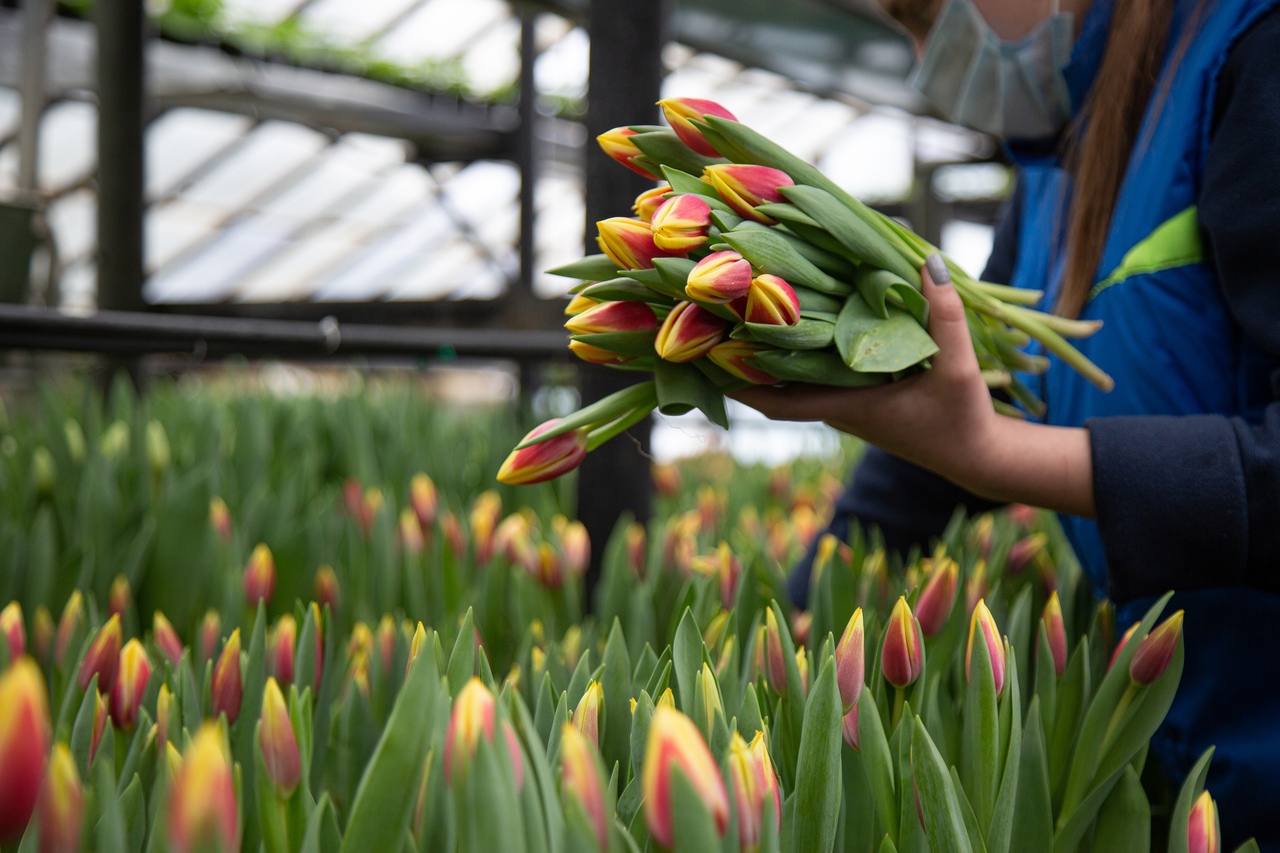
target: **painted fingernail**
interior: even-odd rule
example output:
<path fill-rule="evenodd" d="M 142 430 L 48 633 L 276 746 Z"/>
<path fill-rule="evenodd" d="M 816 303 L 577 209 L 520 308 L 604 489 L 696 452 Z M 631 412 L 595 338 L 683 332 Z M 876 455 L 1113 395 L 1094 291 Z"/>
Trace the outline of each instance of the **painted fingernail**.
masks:
<path fill-rule="evenodd" d="M 939 286 L 951 284 L 951 277 L 943 256 L 939 253 L 934 253 L 927 258 L 925 265 L 934 284 Z"/>

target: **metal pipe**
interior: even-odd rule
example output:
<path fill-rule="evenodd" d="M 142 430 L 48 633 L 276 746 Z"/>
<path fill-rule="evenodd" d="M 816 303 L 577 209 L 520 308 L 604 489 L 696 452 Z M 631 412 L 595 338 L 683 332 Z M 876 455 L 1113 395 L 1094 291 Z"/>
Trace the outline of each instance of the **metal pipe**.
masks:
<path fill-rule="evenodd" d="M 47 44 L 46 32 L 54 4 L 51 0 L 26 0 L 24 5 L 21 86 L 21 121 L 19 129 L 19 162 L 17 188 L 25 201 L 34 202 L 38 197 L 39 134 L 42 116 L 46 105 L 46 66 Z"/>

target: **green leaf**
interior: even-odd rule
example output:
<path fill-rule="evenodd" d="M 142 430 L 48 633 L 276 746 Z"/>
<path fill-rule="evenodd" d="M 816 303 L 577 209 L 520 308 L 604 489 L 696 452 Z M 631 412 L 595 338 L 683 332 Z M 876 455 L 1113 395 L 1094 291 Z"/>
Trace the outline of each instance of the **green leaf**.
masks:
<path fill-rule="evenodd" d="M 805 710 L 798 759 L 795 789 L 795 823 L 793 829 L 793 849 L 800 851 L 826 851 L 831 849 L 835 838 L 842 796 L 841 763 L 840 759 L 842 707 L 836 679 L 834 658 L 828 657 L 823 664 L 821 672 L 811 689 Z"/>
<path fill-rule="evenodd" d="M 613 420 L 624 413 L 646 404 L 651 408 L 656 402 L 655 384 L 651 380 L 624 388 L 582 408 L 561 420 L 556 426 L 540 434 L 535 439 L 528 439 L 517 445 L 517 449 L 521 449 L 573 430 Z"/>
<path fill-rule="evenodd" d="M 654 330 L 594 333 L 570 336 L 572 340 L 592 345 L 623 356 L 634 357 L 655 355 L 654 344 L 658 330 Z"/>
<path fill-rule="evenodd" d="M 547 274 L 574 279 L 594 281 L 602 281 L 615 278 L 619 272 L 617 264 L 606 255 L 601 254 L 587 256 L 571 263 L 547 270 Z"/>
<path fill-rule="evenodd" d="M 911 749 L 911 767 L 930 849 L 936 853 L 964 853 L 972 850 L 950 775 L 919 716 L 915 718 Z"/>
<path fill-rule="evenodd" d="M 616 762 L 625 768 L 627 763 L 632 719 L 630 708 L 630 700 L 632 695 L 631 664 L 620 622 L 615 617 L 605 647 L 603 661 L 602 687 L 604 692 L 604 712 L 606 720 L 601 747 L 601 753 L 607 766 L 612 766 Z"/>
<path fill-rule="evenodd" d="M 1099 810 L 1094 829 L 1091 849 L 1093 853 L 1129 853 L 1129 851 L 1151 850 L 1151 809 L 1137 773 L 1132 767 L 1126 767 L 1120 779 Z"/>
<path fill-rule="evenodd" d="M 600 301 L 628 301 L 659 302 L 665 304 L 673 304 L 673 300 L 647 286 L 628 277 L 619 277 L 592 284 L 581 291 L 582 295 Z"/>
<path fill-rule="evenodd" d="M 301 853 L 338 853 L 342 844 L 342 837 L 338 825 L 335 812 L 328 793 L 323 793 L 308 821 L 301 848 Z"/>
<path fill-rule="evenodd" d="M 695 408 L 699 409 L 711 422 L 723 428 L 729 427 L 723 395 L 705 375 L 691 365 L 659 360 L 654 367 L 657 408 L 664 414 L 673 416 L 684 414 Z"/>
<path fill-rule="evenodd" d="M 666 128 L 646 129 L 629 137 L 630 141 L 634 143 L 647 158 L 657 164 L 671 167 L 690 174 L 701 174 L 706 165 L 727 162 L 722 158 L 710 158 L 697 153 L 684 144 L 672 130 Z"/>
<path fill-rule="evenodd" d="M 672 648 L 678 707 L 687 715 L 694 717 L 695 682 L 702 665 L 705 646 L 698 626 L 690 609 L 686 608 L 677 629 Z"/>
<path fill-rule="evenodd" d="M 751 340 L 788 350 L 819 350 L 830 346 L 835 338 L 835 324 L 824 320 L 807 317 L 801 317 L 795 325 L 781 325 L 747 322 L 742 324 Z"/>
<path fill-rule="evenodd" d="M 1010 847 L 1014 851 L 1051 849 L 1053 836 L 1053 812 L 1050 787 L 1048 762 L 1045 754 L 1043 729 L 1037 724 L 1039 696 L 1032 698 L 1027 715 L 1028 724 L 1024 730 L 1018 775 L 1019 780 Z"/>
<path fill-rule="evenodd" d="M 673 853 L 705 853 L 719 849 L 720 841 L 713 818 L 694 786 L 680 769 L 676 762 L 671 762 L 669 766 L 670 780 L 670 803 L 674 840 Z"/>
<path fill-rule="evenodd" d="M 844 296 L 850 291 L 850 285 L 837 280 L 799 253 L 785 236 L 771 229 L 740 228 L 722 234 L 722 239 L 756 267 L 766 273 L 779 276 L 790 283 L 802 285 L 821 292 Z"/>
<path fill-rule="evenodd" d="M 860 694 L 858 725 L 861 753 L 872 792 L 872 799 L 879 813 L 880 820 L 891 838 L 897 838 L 899 833 L 896 784 L 893 759 L 880 714 L 871 689 L 864 689 Z"/>
<path fill-rule="evenodd" d="M 781 193 L 850 251 L 854 259 L 893 272 L 906 281 L 919 283 L 920 272 L 906 259 L 866 220 L 857 215 L 829 193 L 817 187 L 799 185 L 781 188 Z"/>
<path fill-rule="evenodd" d="M 416 799 L 419 781 L 432 732 L 432 721 L 426 712 L 434 706 L 439 680 L 434 655 L 422 653 L 415 659 L 373 755 L 360 781 L 351 810 L 342 847 L 343 853 L 377 850 L 396 850 L 408 825 Z"/>
<path fill-rule="evenodd" d="M 990 829 L 999 782 L 999 727 L 996 696 L 991 663 L 986 643 L 975 641 L 972 645 L 972 653 L 965 696 L 960 775 L 984 836 Z"/>
<path fill-rule="evenodd" d="M 1168 849 L 1169 853 L 1187 853 L 1188 847 L 1187 827 L 1189 822 L 1191 810 L 1195 801 L 1203 790 L 1214 751 L 1214 747 L 1209 747 L 1201 756 L 1188 774 L 1180 790 L 1172 811 Z"/>
<path fill-rule="evenodd" d="M 456 697 L 463 687 L 475 674 L 474 614 L 472 608 L 468 608 L 461 623 L 449 660 L 447 671 L 450 693 Z"/>
<path fill-rule="evenodd" d="M 731 212 L 732 208 L 727 204 L 711 184 L 692 174 L 669 166 L 662 166 L 662 172 L 671 188 L 672 192 L 676 194 L 694 194 L 702 197 L 712 206 L 713 210 Z"/>
<path fill-rule="evenodd" d="M 830 350 L 804 351 L 791 352 L 778 350 L 767 350 L 755 354 L 749 360 L 761 369 L 784 382 L 801 382 L 842 387 L 869 387 L 884 384 L 892 378 L 887 374 L 865 373 L 855 372 L 844 363 L 837 352 Z"/>

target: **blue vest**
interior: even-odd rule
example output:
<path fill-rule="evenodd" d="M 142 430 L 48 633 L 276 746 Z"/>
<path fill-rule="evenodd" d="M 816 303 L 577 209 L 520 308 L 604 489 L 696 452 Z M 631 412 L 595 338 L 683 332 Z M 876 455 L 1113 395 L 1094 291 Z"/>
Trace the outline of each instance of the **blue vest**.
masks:
<path fill-rule="evenodd" d="M 1104 394 L 1053 355 L 1047 374 L 1027 379 L 1047 403 L 1046 423 L 1080 427 L 1088 418 L 1121 415 L 1182 415 L 1216 413 L 1257 421 L 1270 397 L 1269 371 L 1276 366 L 1250 350 L 1231 317 L 1212 266 L 1203 260 L 1113 281 L 1125 255 L 1160 226 L 1196 203 L 1201 189 L 1218 75 L 1233 43 L 1278 0 L 1216 0 L 1169 80 L 1168 64 L 1157 87 L 1168 91 L 1158 111 L 1149 107 L 1119 195 L 1093 292 L 1080 316 L 1105 322 L 1096 336 L 1074 343 L 1115 380 L 1115 390 Z M 1224 837 L 1237 840 L 1256 834 L 1265 849 L 1280 849 L 1280 685 L 1267 662 L 1280 650 L 1280 599 L 1233 588 L 1178 594 L 1170 607 L 1186 609 L 1186 662 L 1180 690 L 1151 751 L 1179 781 L 1206 747 L 1217 744 L 1208 786 L 1220 803 Z M 1015 146 L 1011 153 L 1018 164 L 1023 201 L 1013 285 L 1046 290 L 1045 305 L 1054 304 L 1062 272 L 1067 186 L 1060 162 L 1054 157 L 1020 155 Z M 1111 0 L 1094 0 L 1066 73 L 1078 103 L 1094 77 L 1110 21 Z M 1064 516 L 1062 522 L 1097 593 L 1106 594 L 1108 566 L 1096 522 Z M 1169 53 L 1178 43 L 1195 0 L 1177 0 Z M 1120 628 L 1137 620 L 1149 602 L 1120 602 Z"/>

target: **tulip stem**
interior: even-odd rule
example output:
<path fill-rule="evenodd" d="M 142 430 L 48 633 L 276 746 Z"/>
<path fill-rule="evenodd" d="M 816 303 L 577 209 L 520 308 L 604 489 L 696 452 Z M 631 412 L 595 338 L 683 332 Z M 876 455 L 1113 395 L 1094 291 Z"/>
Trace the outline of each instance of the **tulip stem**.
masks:
<path fill-rule="evenodd" d="M 894 691 L 894 701 L 891 718 L 890 732 L 896 729 L 900 721 L 904 707 L 905 697 L 905 690 L 901 687 L 895 686 Z"/>
<path fill-rule="evenodd" d="M 1141 686 L 1137 682 L 1130 680 L 1125 692 L 1122 696 L 1108 723 L 1099 752 L 1099 756 L 1105 756 L 1111 745 L 1112 739 L 1120 725 L 1121 721 L 1125 719 L 1128 711 Z"/>

